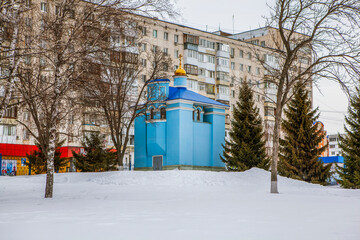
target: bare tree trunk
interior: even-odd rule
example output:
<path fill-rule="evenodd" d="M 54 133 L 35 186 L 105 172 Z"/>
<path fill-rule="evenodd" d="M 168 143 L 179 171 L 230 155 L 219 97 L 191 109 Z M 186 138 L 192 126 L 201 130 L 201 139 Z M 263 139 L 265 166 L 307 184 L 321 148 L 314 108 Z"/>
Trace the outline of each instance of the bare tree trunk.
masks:
<path fill-rule="evenodd" d="M 56 133 L 56 123 L 55 126 L 53 126 L 50 132 L 49 147 L 48 146 L 47 159 L 47 168 L 46 183 L 45 194 L 45 198 L 52 198 L 53 196 L 53 192 L 54 172 L 54 161 L 55 153 Z"/>
<path fill-rule="evenodd" d="M 278 190 L 277 173 L 278 173 L 277 169 L 279 152 L 279 141 L 280 135 L 281 115 L 281 111 L 282 113 L 281 107 L 278 107 L 281 103 L 277 103 L 277 109 L 275 116 L 275 122 L 273 136 L 273 150 L 272 154 L 271 171 L 271 193 L 279 193 Z"/>

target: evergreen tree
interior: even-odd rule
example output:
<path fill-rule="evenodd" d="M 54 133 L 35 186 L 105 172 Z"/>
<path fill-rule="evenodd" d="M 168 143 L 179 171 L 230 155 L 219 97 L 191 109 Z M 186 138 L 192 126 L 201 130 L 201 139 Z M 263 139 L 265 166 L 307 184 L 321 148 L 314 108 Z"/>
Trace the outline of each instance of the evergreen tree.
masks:
<path fill-rule="evenodd" d="M 27 154 L 28 161 L 24 164 L 32 168 L 30 169 L 36 173 L 34 174 L 42 174 L 46 173 L 47 168 L 46 159 L 41 147 L 37 142 L 36 145 L 38 149 L 39 150 L 34 150 L 31 154 Z M 65 141 L 61 141 L 56 143 L 56 146 L 54 160 L 54 166 L 55 172 L 59 172 L 60 168 L 64 167 L 69 163 L 68 159 L 59 157 L 61 156 L 61 154 L 60 149 L 64 142 Z"/>
<path fill-rule="evenodd" d="M 282 124 L 282 128 L 285 134 L 285 138 L 280 140 L 279 171 L 280 175 L 309 182 L 316 183 L 325 184 L 331 175 L 330 171 L 331 165 L 329 164 L 325 166 L 322 162 L 318 160 L 321 154 L 328 146 L 324 146 L 319 148 L 319 144 L 325 136 L 324 133 L 319 132 L 315 123 L 319 116 L 318 112 L 318 108 L 312 110 L 311 101 L 308 95 L 308 91 L 303 89 L 299 84 L 295 88 L 294 96 L 288 105 L 288 109 L 284 111 L 286 117 Z"/>
<path fill-rule="evenodd" d="M 266 154 L 265 147 L 264 135 L 261 117 L 259 115 L 259 109 L 257 108 L 253 99 L 253 94 L 251 88 L 248 84 L 241 84 L 239 98 L 233 110 L 233 119 L 231 123 L 231 129 L 229 133 L 230 141 L 226 140 L 223 153 L 223 157 L 221 156 L 222 161 L 226 164 L 227 169 L 231 171 L 244 171 L 254 167 L 262 168 L 268 170 L 269 166 L 269 159 Z"/>
<path fill-rule="evenodd" d="M 85 141 L 82 143 L 84 147 L 85 153 L 84 155 L 75 153 L 73 150 L 73 155 L 76 160 L 75 165 L 77 169 L 83 172 L 92 172 L 107 171 L 116 170 L 117 162 L 116 153 L 103 148 L 104 137 L 97 133 L 92 133 L 89 137 L 85 136 Z"/>
<path fill-rule="evenodd" d="M 342 150 L 342 154 L 344 158 L 344 167 L 337 167 L 336 171 L 341 178 L 336 180 L 345 188 L 351 188 L 360 189 L 360 92 L 359 88 L 356 88 L 357 93 L 350 101 L 350 105 L 348 108 L 348 116 L 345 117 L 345 121 L 348 126 L 344 126 L 346 135 L 342 138 L 339 134 L 340 142 L 340 146 Z"/>

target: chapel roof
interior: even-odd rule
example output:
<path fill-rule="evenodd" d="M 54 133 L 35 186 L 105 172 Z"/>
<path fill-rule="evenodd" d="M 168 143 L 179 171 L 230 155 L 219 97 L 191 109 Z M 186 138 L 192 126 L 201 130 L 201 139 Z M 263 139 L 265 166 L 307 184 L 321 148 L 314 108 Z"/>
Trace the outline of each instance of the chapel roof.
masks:
<path fill-rule="evenodd" d="M 204 96 L 182 87 L 169 87 L 169 96 L 166 100 L 166 101 L 178 99 L 182 99 L 196 102 L 205 104 L 214 105 L 225 107 L 229 107 L 228 105 L 224 104 L 206 97 Z"/>

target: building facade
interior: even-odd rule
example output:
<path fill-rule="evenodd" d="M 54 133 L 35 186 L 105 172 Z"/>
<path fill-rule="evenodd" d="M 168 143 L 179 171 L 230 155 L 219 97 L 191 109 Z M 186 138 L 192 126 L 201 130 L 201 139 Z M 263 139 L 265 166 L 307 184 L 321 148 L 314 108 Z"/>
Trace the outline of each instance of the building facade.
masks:
<path fill-rule="evenodd" d="M 135 121 L 135 170 L 142 170 L 151 169 L 155 170 L 170 169 L 193 169 L 224 170 L 225 165 L 220 158 L 223 150 L 222 145 L 225 144 L 225 111 L 228 106 L 187 89 L 187 76 L 180 63 L 180 67 L 176 70 L 174 78 L 174 86 L 170 88 L 168 79 L 160 79 L 152 80 L 148 86 L 149 99 L 150 103 L 144 111 Z"/>
<path fill-rule="evenodd" d="M 339 135 L 339 134 L 331 134 L 327 136 L 329 143 L 329 156 L 342 156 L 341 149 L 339 145 L 340 140 Z M 340 136 L 344 137 L 346 135 L 341 133 Z"/>
<path fill-rule="evenodd" d="M 134 38 L 125 34 L 120 36 L 113 33 L 109 33 L 108 41 L 120 47 L 131 44 L 143 64 L 144 70 L 143 74 L 139 76 L 138 83 L 139 88 L 143 85 L 148 77 L 147 70 L 152 68 L 152 64 L 143 53 L 156 49 L 176 60 L 180 54 L 184 56 L 183 66 L 187 73 L 187 89 L 213 100 L 231 106 L 225 110 L 225 136 L 228 137 L 232 115 L 232 107 L 238 99 L 239 87 L 245 83 L 251 85 L 255 96 L 255 100 L 263 120 L 265 129 L 266 147 L 269 154 L 272 147 L 272 130 L 274 122 L 275 102 L 277 89 L 275 84 L 267 81 L 267 74 L 260 59 L 264 60 L 269 65 L 277 66 L 276 57 L 272 55 L 270 49 L 276 47 L 276 29 L 265 27 L 237 34 L 228 34 L 220 31 L 212 33 L 155 18 L 133 15 L 132 20 L 126 23 L 139 30 L 136 43 Z M 83 137 L 95 131 L 105 135 L 105 146 L 109 148 L 113 147 L 109 129 L 102 116 L 94 115 L 86 107 L 71 114 L 61 127 L 61 131 L 66 133 L 64 147 L 81 149 Z M 34 145 L 34 140 L 27 128 L 17 122 L 32 122 L 31 116 L 27 111 L 15 105 L 7 110 L 0 122 L 0 144 Z M 32 6 L 31 11 L 24 13 L 24 22 L 29 29 L 42 29 L 41 16 L 47 14 L 58 14 L 56 1 L 31 0 L 26 3 Z M 130 131 L 130 137 L 126 154 L 124 158 L 124 166 L 134 165 L 134 138 L 135 132 L 133 127 Z M 71 11 L 71 18 L 75 19 L 82 14 L 82 6 L 85 2 L 79 0 L 80 6 Z M 299 58 L 299 65 L 308 65 L 311 61 L 311 52 L 308 58 Z M 27 44 L 30 38 L 24 30 L 21 34 L 21 42 Z M 178 68 L 177 62 L 173 61 L 173 66 L 168 68 L 169 79 L 173 71 Z M 0 74 L 6 75 L 6 69 L 1 69 Z M 95 24 L 97 18 L 96 13 L 92 17 Z M 174 81 L 169 81 L 169 87 L 174 86 Z M 4 42 L 2 47 L 8 47 L 9 43 Z M 5 95 L 0 91 L 0 97 Z"/>

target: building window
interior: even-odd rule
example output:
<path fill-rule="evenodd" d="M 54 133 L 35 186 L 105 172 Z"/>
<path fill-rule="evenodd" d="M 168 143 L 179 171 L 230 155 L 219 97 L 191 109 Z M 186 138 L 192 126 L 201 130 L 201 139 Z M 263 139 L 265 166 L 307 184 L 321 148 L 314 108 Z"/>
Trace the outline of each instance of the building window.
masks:
<path fill-rule="evenodd" d="M 261 46 L 264 47 L 265 47 L 265 41 L 261 41 Z"/>
<path fill-rule="evenodd" d="M 25 5 L 26 7 L 30 7 L 31 5 L 31 0 L 25 0 Z"/>
<path fill-rule="evenodd" d="M 154 119 L 154 110 L 155 109 L 151 108 L 150 113 L 150 119 Z"/>
<path fill-rule="evenodd" d="M 7 108 L 5 112 L 3 114 L 3 118 L 17 118 L 17 107 L 15 106 L 16 107 L 11 107 Z"/>
<path fill-rule="evenodd" d="M 146 36 L 147 32 L 147 31 L 146 27 L 143 27 L 142 30 L 142 35 L 145 36 Z"/>
<path fill-rule="evenodd" d="M 256 74 L 259 75 L 260 75 L 260 68 L 258 66 L 256 69 Z"/>
<path fill-rule="evenodd" d="M 187 55 L 189 58 L 193 58 L 198 59 L 198 52 L 193 50 L 187 50 L 188 55 L 187 53 Z"/>
<path fill-rule="evenodd" d="M 28 130 L 26 129 L 24 129 L 23 134 L 23 140 L 29 140 L 29 136 L 30 138 L 29 134 L 30 135 Z"/>
<path fill-rule="evenodd" d="M 164 40 L 168 40 L 168 33 L 166 32 L 164 32 Z"/>
<path fill-rule="evenodd" d="M 195 120 L 195 111 L 197 110 L 193 110 L 193 115 L 192 116 L 194 122 Z"/>
<path fill-rule="evenodd" d="M 215 57 L 210 55 L 206 55 L 206 58 L 207 62 L 214 64 L 215 64 Z"/>
<path fill-rule="evenodd" d="M 178 43 L 179 41 L 179 36 L 178 35 L 174 35 L 174 43 Z"/>
<path fill-rule="evenodd" d="M 168 48 L 164 48 L 163 51 L 165 56 L 169 55 L 168 54 Z"/>
<path fill-rule="evenodd" d="M 156 38 L 157 38 L 157 34 L 158 34 L 157 30 L 153 30 L 153 37 Z"/>
<path fill-rule="evenodd" d="M 239 55 L 242 59 L 243 57 L 243 50 L 240 50 Z"/>
<path fill-rule="evenodd" d="M 229 45 L 221 43 L 218 43 L 218 51 L 230 52 L 230 48 Z"/>
<path fill-rule="evenodd" d="M 231 48 L 230 52 L 230 56 L 233 57 L 235 56 L 235 49 L 233 48 Z"/>
<path fill-rule="evenodd" d="M 194 75 L 198 75 L 198 66 L 194 65 L 186 64 L 184 66 L 185 72 L 186 70 L 186 73 Z"/>
<path fill-rule="evenodd" d="M 179 58 L 179 50 L 174 50 L 174 56 L 175 58 Z"/>
<path fill-rule="evenodd" d="M 235 62 L 231 62 L 231 69 L 234 70 L 235 68 Z"/>
<path fill-rule="evenodd" d="M 229 60 L 224 58 L 217 58 L 217 64 L 222 66 L 229 67 Z"/>
<path fill-rule="evenodd" d="M 219 93 L 225 95 L 229 95 L 229 87 L 227 86 L 219 85 Z"/>
<path fill-rule="evenodd" d="M 248 72 L 251 73 L 251 66 L 248 66 Z"/>
<path fill-rule="evenodd" d="M 142 51 L 146 51 L 147 49 L 147 44 L 146 43 L 142 43 L 141 45 Z"/>
<path fill-rule="evenodd" d="M 270 107 L 265 107 L 265 116 L 272 116 L 272 118 L 275 114 L 274 108 Z"/>
<path fill-rule="evenodd" d="M 197 91 L 198 82 L 195 80 L 188 79 L 187 81 L 188 85 L 187 83 L 189 89 L 196 91 Z"/>
<path fill-rule="evenodd" d="M 166 110 L 164 107 L 160 109 L 161 120 L 162 119 L 166 119 Z"/>
<path fill-rule="evenodd" d="M 40 10 L 43 12 L 47 12 L 47 4 L 45 2 L 41 2 L 40 5 Z"/>
<path fill-rule="evenodd" d="M 200 121 L 200 109 L 197 109 L 197 121 Z"/>
<path fill-rule="evenodd" d="M 25 36 L 25 42 L 26 46 L 30 46 L 31 44 L 31 40 L 30 36 Z"/>
<path fill-rule="evenodd" d="M 132 147 L 134 144 L 134 135 L 130 135 L 129 143 Z"/>
<path fill-rule="evenodd" d="M 249 60 L 251 60 L 252 57 L 251 53 L 248 53 L 247 55 Z"/>
<path fill-rule="evenodd" d="M 240 64 L 240 71 L 243 71 L 244 67 L 244 65 L 242 64 Z"/>
<path fill-rule="evenodd" d="M 153 53 L 156 53 L 158 49 L 159 48 L 155 45 L 153 45 L 152 50 Z"/>
<path fill-rule="evenodd" d="M 141 63 L 143 67 L 146 67 L 146 59 L 141 59 Z"/>

